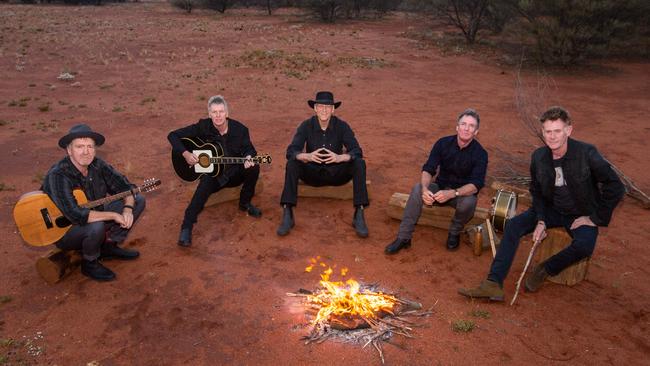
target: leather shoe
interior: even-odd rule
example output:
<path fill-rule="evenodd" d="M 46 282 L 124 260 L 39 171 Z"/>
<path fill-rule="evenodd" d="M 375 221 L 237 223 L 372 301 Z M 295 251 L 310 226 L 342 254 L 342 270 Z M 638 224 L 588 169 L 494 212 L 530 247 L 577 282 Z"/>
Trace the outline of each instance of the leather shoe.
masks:
<path fill-rule="evenodd" d="M 111 241 L 107 241 L 101 246 L 100 258 L 105 260 L 114 259 L 118 259 L 131 260 L 135 259 L 139 257 L 139 252 L 136 250 L 120 248 L 117 244 Z"/>
<path fill-rule="evenodd" d="M 112 281 L 115 277 L 115 273 L 101 264 L 97 259 L 90 261 L 83 259 L 81 265 L 81 273 L 86 276 L 98 281 Z"/>
<path fill-rule="evenodd" d="M 504 292 L 502 286 L 496 282 L 489 280 L 483 280 L 478 287 L 472 288 L 462 288 L 457 290 L 459 294 L 469 298 L 482 298 L 500 302 L 504 301 Z"/>
<path fill-rule="evenodd" d="M 363 238 L 368 237 L 369 233 L 368 229 L 365 222 L 364 215 L 363 210 L 364 212 L 364 206 L 358 206 L 355 211 L 352 224 L 358 236 Z"/>
<path fill-rule="evenodd" d="M 249 215 L 253 217 L 258 218 L 262 216 L 262 212 L 261 210 L 250 203 L 243 205 L 239 204 L 239 209 L 242 211 L 246 211 Z"/>
<path fill-rule="evenodd" d="M 534 292 L 538 291 L 543 284 L 545 280 L 549 275 L 545 268 L 545 261 L 535 267 L 531 275 L 527 276 L 524 287 L 527 292 Z"/>
<path fill-rule="evenodd" d="M 284 236 L 288 234 L 295 224 L 293 214 L 292 207 L 288 205 L 283 205 L 283 216 L 282 221 L 280 225 L 277 230 L 277 235 Z"/>
<path fill-rule="evenodd" d="M 192 229 L 188 228 L 182 228 L 179 236 L 178 245 L 181 246 L 186 247 L 190 247 L 192 243 Z"/>
<path fill-rule="evenodd" d="M 395 254 L 404 248 L 409 248 L 411 245 L 411 240 L 409 239 L 404 239 L 396 238 L 391 244 L 387 245 L 384 252 L 387 254 Z"/>
<path fill-rule="evenodd" d="M 447 240 L 446 245 L 447 250 L 452 251 L 454 251 L 458 249 L 460 242 L 460 235 L 458 234 L 453 234 L 449 233 L 448 236 Z"/>

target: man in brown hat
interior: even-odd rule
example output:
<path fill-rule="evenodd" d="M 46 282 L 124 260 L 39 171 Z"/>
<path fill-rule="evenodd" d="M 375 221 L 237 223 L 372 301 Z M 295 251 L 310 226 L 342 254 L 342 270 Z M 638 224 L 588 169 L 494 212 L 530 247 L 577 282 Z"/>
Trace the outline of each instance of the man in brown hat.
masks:
<path fill-rule="evenodd" d="M 368 232 L 364 217 L 364 208 L 368 206 L 369 202 L 366 184 L 366 167 L 361 148 L 350 126 L 344 121 L 333 115 L 335 109 L 341 105 L 340 101 L 335 102 L 332 92 L 322 91 L 316 94 L 315 100 L 309 100 L 308 105 L 314 110 L 315 115 L 301 123 L 286 152 L 287 161 L 284 187 L 281 198 L 281 204 L 283 208 L 283 216 L 282 221 L 277 231 L 278 235 L 283 236 L 288 234 L 295 224 L 292 209 L 297 203 L 298 179 L 311 186 L 338 186 L 353 180 L 353 202 L 355 209 L 352 224 L 358 236 L 367 238 Z"/>
<path fill-rule="evenodd" d="M 81 272 L 90 278 L 101 281 L 107 281 L 115 279 L 115 274 L 101 263 L 99 259 L 136 259 L 140 254 L 136 251 L 121 248 L 117 245 L 124 241 L 133 225 L 145 208 L 145 199 L 140 195 L 130 195 L 120 200 L 92 209 L 80 207 L 73 194 L 73 189 L 81 189 L 89 201 L 95 200 L 135 188 L 125 177 L 104 161 L 96 156 L 96 147 L 102 145 L 105 140 L 104 136 L 92 130 L 88 125 L 79 124 L 72 127 L 68 134 L 59 139 L 59 146 L 67 151 L 67 156 L 50 168 L 43 182 L 42 189 L 52 200 L 70 222 L 72 226 L 56 244 L 61 250 L 81 250 L 82 256 Z"/>

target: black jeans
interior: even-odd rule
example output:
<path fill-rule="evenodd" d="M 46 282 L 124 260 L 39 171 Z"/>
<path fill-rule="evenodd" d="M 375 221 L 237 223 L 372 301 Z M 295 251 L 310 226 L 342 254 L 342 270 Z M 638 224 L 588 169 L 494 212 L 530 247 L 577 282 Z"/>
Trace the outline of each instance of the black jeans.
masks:
<path fill-rule="evenodd" d="M 249 204 L 254 196 L 256 184 L 260 173 L 260 168 L 258 164 L 246 170 L 242 165 L 229 166 L 229 169 L 235 169 L 230 178 L 225 182 L 221 179 L 207 175 L 202 176 L 194 194 L 185 212 L 182 228 L 186 228 L 191 229 L 196 222 L 199 214 L 203 209 L 210 195 L 220 190 L 225 187 L 235 187 L 243 184 L 240 194 L 239 205 L 242 206 Z"/>
<path fill-rule="evenodd" d="M 569 246 L 548 259 L 544 265 L 548 275 L 555 276 L 571 265 L 591 255 L 595 247 L 598 234 L 598 227 L 584 225 L 572 230 L 569 228 L 577 216 L 564 215 L 550 208 L 547 213 L 545 223 L 547 228 L 564 227 L 573 239 Z M 537 218 L 535 213 L 531 208 L 506 223 L 505 231 L 495 258 L 492 263 L 488 279 L 502 285 L 509 271 L 520 241 L 521 237 L 534 231 L 537 224 Z"/>
<path fill-rule="evenodd" d="M 133 227 L 144 210 L 146 205 L 145 198 L 141 195 L 136 195 L 133 213 L 134 221 L 132 226 L 128 229 L 123 228 L 114 221 L 101 221 L 85 224 L 87 225 L 73 225 L 66 233 L 55 245 L 62 250 L 81 250 L 83 258 L 90 261 L 97 259 L 100 255 L 101 246 L 107 238 L 116 243 L 122 243 L 126 238 L 129 232 Z M 105 211 L 109 211 L 122 213 L 124 204 L 123 200 L 119 200 L 105 205 Z"/>
<path fill-rule="evenodd" d="M 369 202 L 366 184 L 366 167 L 364 159 L 355 159 L 348 162 L 336 164 L 327 164 L 305 163 L 298 160 L 291 160 L 287 161 L 285 173 L 285 181 L 280 203 L 284 205 L 296 206 L 297 202 L 298 182 L 299 179 L 311 186 L 337 186 L 345 184 L 351 180 L 353 181 L 353 204 L 356 206 L 368 206 Z"/>

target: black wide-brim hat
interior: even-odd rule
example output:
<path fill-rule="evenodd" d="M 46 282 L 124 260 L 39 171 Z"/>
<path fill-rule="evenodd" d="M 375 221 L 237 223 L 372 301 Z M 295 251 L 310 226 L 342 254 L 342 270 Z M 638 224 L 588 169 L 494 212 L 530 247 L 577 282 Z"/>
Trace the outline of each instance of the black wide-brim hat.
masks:
<path fill-rule="evenodd" d="M 308 105 L 312 108 L 313 108 L 315 104 L 332 105 L 333 105 L 335 109 L 339 107 L 340 106 L 342 102 L 341 101 L 335 102 L 334 100 L 333 93 L 328 91 L 320 91 L 318 92 L 317 92 L 315 100 L 308 100 Z"/>
<path fill-rule="evenodd" d="M 105 137 L 98 133 L 93 131 L 88 125 L 84 124 L 77 124 L 72 127 L 69 131 L 67 135 L 63 136 L 58 143 L 61 148 L 66 148 L 74 139 L 79 138 L 92 138 L 95 142 L 95 146 L 101 146 L 105 141 Z"/>

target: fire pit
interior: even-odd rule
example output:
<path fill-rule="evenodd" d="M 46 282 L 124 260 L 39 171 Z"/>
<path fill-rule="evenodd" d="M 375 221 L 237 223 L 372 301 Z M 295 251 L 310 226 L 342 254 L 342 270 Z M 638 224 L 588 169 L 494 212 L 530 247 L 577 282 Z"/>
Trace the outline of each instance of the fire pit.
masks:
<path fill-rule="evenodd" d="M 419 325 L 415 320 L 406 318 L 424 317 L 433 313 L 431 309 L 423 311 L 420 303 L 402 299 L 396 296 L 380 291 L 378 285 L 364 285 L 350 278 L 344 281 L 334 281 L 330 280 L 336 266 L 331 267 L 320 261 L 320 257 L 311 258 L 309 266 L 304 270 L 309 273 L 317 266 L 325 268 L 320 276 L 320 287 L 313 291 L 302 289 L 294 293 L 287 293 L 288 296 L 301 297 L 306 314 L 313 319 L 310 322 L 311 329 L 309 335 L 303 337 L 305 344 L 316 343 L 321 343 L 327 340 L 359 344 L 365 347 L 371 344 L 377 350 L 383 364 L 385 360 L 382 347 L 382 342 L 387 341 L 395 334 L 413 339 L 412 330 Z M 340 270 L 341 277 L 345 277 L 348 271 L 346 267 Z"/>

